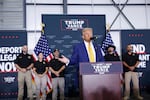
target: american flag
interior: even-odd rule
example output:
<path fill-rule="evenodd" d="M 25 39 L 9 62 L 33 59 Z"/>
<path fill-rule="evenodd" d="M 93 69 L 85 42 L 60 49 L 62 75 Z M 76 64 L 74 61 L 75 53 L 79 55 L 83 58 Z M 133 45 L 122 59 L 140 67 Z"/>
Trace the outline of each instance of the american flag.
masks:
<path fill-rule="evenodd" d="M 35 61 L 38 60 L 38 55 L 41 51 L 43 54 L 44 58 L 47 62 L 51 60 L 53 57 L 52 52 L 51 54 L 51 50 L 48 45 L 48 40 L 47 40 L 45 35 L 43 34 L 42 34 L 39 40 L 38 41 L 38 42 L 35 47 L 34 49 L 33 56 L 33 57 Z M 50 71 L 48 71 L 47 75 L 48 79 L 47 83 L 47 87 L 46 91 L 47 93 L 51 91 L 52 89 L 52 80 Z M 33 85 L 35 83 L 34 80 L 35 77 L 33 76 L 35 76 L 33 72 L 32 75 L 32 79 Z"/>
<path fill-rule="evenodd" d="M 111 36 L 109 32 L 106 34 L 106 36 L 102 44 L 102 49 L 106 55 L 106 48 L 110 45 L 114 45 L 114 43 Z"/>
<path fill-rule="evenodd" d="M 53 56 L 51 52 L 51 50 L 48 45 L 48 40 L 47 40 L 45 35 L 44 34 L 42 35 L 41 36 L 39 40 L 34 49 L 34 54 L 33 55 L 35 59 L 35 61 L 38 60 L 38 57 L 37 57 L 40 52 L 42 52 L 44 56 L 44 58 L 47 62 L 51 60 L 53 57 Z"/>

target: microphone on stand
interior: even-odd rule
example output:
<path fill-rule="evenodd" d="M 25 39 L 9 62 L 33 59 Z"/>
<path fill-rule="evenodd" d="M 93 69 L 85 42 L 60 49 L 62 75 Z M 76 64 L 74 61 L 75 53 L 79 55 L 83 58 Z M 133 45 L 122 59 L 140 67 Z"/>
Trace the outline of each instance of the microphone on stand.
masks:
<path fill-rule="evenodd" d="M 89 39 L 91 40 L 95 40 L 99 37 L 94 36 Z"/>

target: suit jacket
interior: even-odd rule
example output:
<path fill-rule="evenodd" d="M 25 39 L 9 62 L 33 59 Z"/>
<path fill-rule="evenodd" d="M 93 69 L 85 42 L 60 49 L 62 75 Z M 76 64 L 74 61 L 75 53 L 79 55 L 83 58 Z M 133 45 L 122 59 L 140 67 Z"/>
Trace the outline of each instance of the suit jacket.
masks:
<path fill-rule="evenodd" d="M 80 43 L 74 46 L 72 55 L 70 61 L 69 65 L 74 65 L 75 64 L 79 65 L 80 62 L 89 62 L 88 51 L 87 53 L 86 47 L 83 41 L 82 43 Z M 93 44 L 95 50 L 96 56 L 96 62 L 104 61 L 104 58 L 101 52 L 101 47 L 95 44 Z"/>

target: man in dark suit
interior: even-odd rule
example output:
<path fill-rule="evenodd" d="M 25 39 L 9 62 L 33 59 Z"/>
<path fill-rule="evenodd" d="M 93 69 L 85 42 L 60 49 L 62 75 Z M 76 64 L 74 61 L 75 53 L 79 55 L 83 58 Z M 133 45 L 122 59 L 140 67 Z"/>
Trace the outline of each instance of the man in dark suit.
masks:
<path fill-rule="evenodd" d="M 79 87 L 79 63 L 84 62 L 97 62 L 104 61 L 104 58 L 101 52 L 101 47 L 97 45 L 92 42 L 93 32 L 92 28 L 84 28 L 82 31 L 82 36 L 83 42 L 80 43 L 75 45 L 73 48 L 73 52 L 71 58 L 69 59 L 63 56 L 62 58 L 59 58 L 59 60 L 67 64 L 72 65 L 76 65 L 77 71 L 75 78 L 75 86 L 77 90 L 76 91 L 78 95 L 79 89 L 78 91 Z"/>

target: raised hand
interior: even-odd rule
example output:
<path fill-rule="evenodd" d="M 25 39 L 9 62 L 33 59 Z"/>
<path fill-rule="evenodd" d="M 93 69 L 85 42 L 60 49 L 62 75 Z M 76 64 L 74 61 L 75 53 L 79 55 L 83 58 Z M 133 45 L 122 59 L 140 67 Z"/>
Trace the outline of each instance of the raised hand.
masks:
<path fill-rule="evenodd" d="M 62 54 L 62 58 L 58 58 L 58 60 L 66 64 L 69 63 L 69 59 L 63 55 Z"/>

